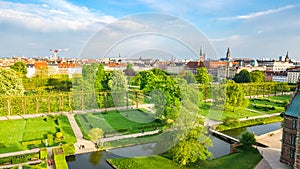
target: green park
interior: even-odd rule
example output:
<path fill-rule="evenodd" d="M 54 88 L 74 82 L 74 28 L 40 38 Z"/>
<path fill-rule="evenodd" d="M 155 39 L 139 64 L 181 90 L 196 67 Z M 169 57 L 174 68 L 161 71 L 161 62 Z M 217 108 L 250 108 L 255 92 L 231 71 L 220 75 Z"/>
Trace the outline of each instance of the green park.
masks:
<path fill-rule="evenodd" d="M 150 156 L 128 158 L 106 159 L 109 163 L 119 169 L 142 168 L 148 169 L 160 167 L 165 168 L 213 168 L 236 168 L 253 169 L 262 158 L 258 150 L 252 147 L 256 140 L 249 142 L 253 136 L 248 139 L 240 138 L 243 145 L 235 148 L 234 153 L 218 158 L 214 158 L 207 148 L 213 144 L 207 135 L 208 131 L 204 125 L 206 120 L 210 120 L 216 123 L 213 128 L 219 131 L 242 127 L 283 121 L 279 114 L 283 112 L 290 99 L 290 95 L 283 93 L 293 91 L 296 85 L 277 82 L 267 82 L 262 73 L 254 71 L 245 76 L 243 71 L 236 75 L 234 79 L 218 83 L 214 81 L 215 77 L 209 76 L 205 68 L 198 68 L 195 75 L 187 71 L 175 76 L 156 68 L 150 70 L 137 72 L 135 76 L 127 77 L 124 72 L 116 71 L 104 71 L 104 66 L 100 64 L 83 65 L 82 74 L 76 75 L 71 79 L 64 75 L 46 77 L 47 70 L 40 70 L 35 77 L 29 78 L 25 77 L 24 64 L 18 63 L 10 69 L 0 69 L 0 107 L 0 167 L 16 168 L 21 165 L 25 168 L 47 168 L 47 161 L 54 159 L 56 169 L 64 169 L 68 167 L 65 156 L 92 151 L 100 151 L 140 144 L 158 142 L 162 134 L 169 132 L 176 135 L 180 141 L 169 150 L 161 154 Z M 116 137 L 130 136 L 131 134 L 134 138 L 113 139 Z M 205 142 L 199 142 L 203 137 L 207 138 Z M 132 69 L 129 65 L 126 69 Z"/>

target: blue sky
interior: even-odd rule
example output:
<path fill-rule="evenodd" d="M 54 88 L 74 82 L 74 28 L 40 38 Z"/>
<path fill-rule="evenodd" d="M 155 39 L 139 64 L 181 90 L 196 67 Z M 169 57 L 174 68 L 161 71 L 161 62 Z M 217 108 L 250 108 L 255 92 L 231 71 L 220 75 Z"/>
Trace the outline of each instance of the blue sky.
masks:
<path fill-rule="evenodd" d="M 0 56 L 50 56 L 49 49 L 67 48 L 71 51 L 64 51 L 60 54 L 67 57 L 74 56 L 79 56 L 89 39 L 98 31 L 105 26 L 126 16 L 146 12 L 159 12 L 180 18 L 196 27 L 205 35 L 215 48 L 216 53 L 208 53 L 208 57 L 215 58 L 224 57 L 227 47 L 231 47 L 232 57 L 271 58 L 276 58 L 281 55 L 285 55 L 287 49 L 292 59 L 300 60 L 300 2 L 295 0 L 224 0 L 175 0 L 171 1 L 153 0 L 131 0 L 121 1 L 111 0 L 107 1 L 101 0 L 22 0 L 0 1 Z M 168 52 L 174 54 L 179 58 L 191 58 L 195 57 L 167 47 L 168 43 L 164 47 L 170 51 Z M 119 48 L 113 55 L 117 53 L 127 53 Z M 145 37 L 143 40 L 155 41 L 153 38 Z M 158 25 L 163 23 L 157 21 Z M 209 48 L 204 45 L 204 49 Z M 131 51 L 132 54 L 137 51 Z M 150 44 L 140 43 L 146 45 Z"/>

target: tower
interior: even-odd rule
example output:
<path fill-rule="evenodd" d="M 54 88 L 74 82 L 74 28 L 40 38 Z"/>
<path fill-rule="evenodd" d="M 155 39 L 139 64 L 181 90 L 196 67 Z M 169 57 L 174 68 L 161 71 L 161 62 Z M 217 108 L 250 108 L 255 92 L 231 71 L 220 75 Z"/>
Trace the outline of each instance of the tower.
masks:
<path fill-rule="evenodd" d="M 199 56 L 199 62 L 203 62 L 205 58 L 203 51 L 203 45 L 201 44 Z"/>
<path fill-rule="evenodd" d="M 226 55 L 226 60 L 229 61 L 230 59 L 231 54 L 230 53 L 230 48 L 228 47 Z"/>
<path fill-rule="evenodd" d="M 289 62 L 290 60 L 288 55 L 288 51 L 287 51 L 285 59 L 285 62 Z"/>

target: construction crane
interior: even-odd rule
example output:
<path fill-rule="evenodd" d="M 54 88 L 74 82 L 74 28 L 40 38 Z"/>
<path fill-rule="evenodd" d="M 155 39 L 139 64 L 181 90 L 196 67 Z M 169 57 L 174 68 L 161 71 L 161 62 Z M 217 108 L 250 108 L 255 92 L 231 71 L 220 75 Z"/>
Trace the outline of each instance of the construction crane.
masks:
<path fill-rule="evenodd" d="M 57 63 L 58 60 L 57 53 L 61 51 L 68 51 L 71 49 L 66 48 L 64 49 L 53 49 L 55 50 L 50 49 L 50 53 L 53 53 L 52 56 L 51 55 L 49 59 L 51 63 Z"/>

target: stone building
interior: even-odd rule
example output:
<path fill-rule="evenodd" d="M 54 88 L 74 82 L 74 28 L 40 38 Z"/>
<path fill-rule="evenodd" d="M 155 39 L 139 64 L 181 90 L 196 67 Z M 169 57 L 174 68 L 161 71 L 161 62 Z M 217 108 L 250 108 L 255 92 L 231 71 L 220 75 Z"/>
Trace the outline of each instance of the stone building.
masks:
<path fill-rule="evenodd" d="M 299 88 L 300 90 L 300 79 L 298 79 L 298 84 L 297 89 L 285 111 L 283 116 L 284 118 L 283 130 L 282 141 L 282 147 L 280 161 L 294 167 L 295 168 L 300 168 L 300 138 L 299 140 L 300 135 L 300 131 L 299 116 L 300 93 Z"/>

